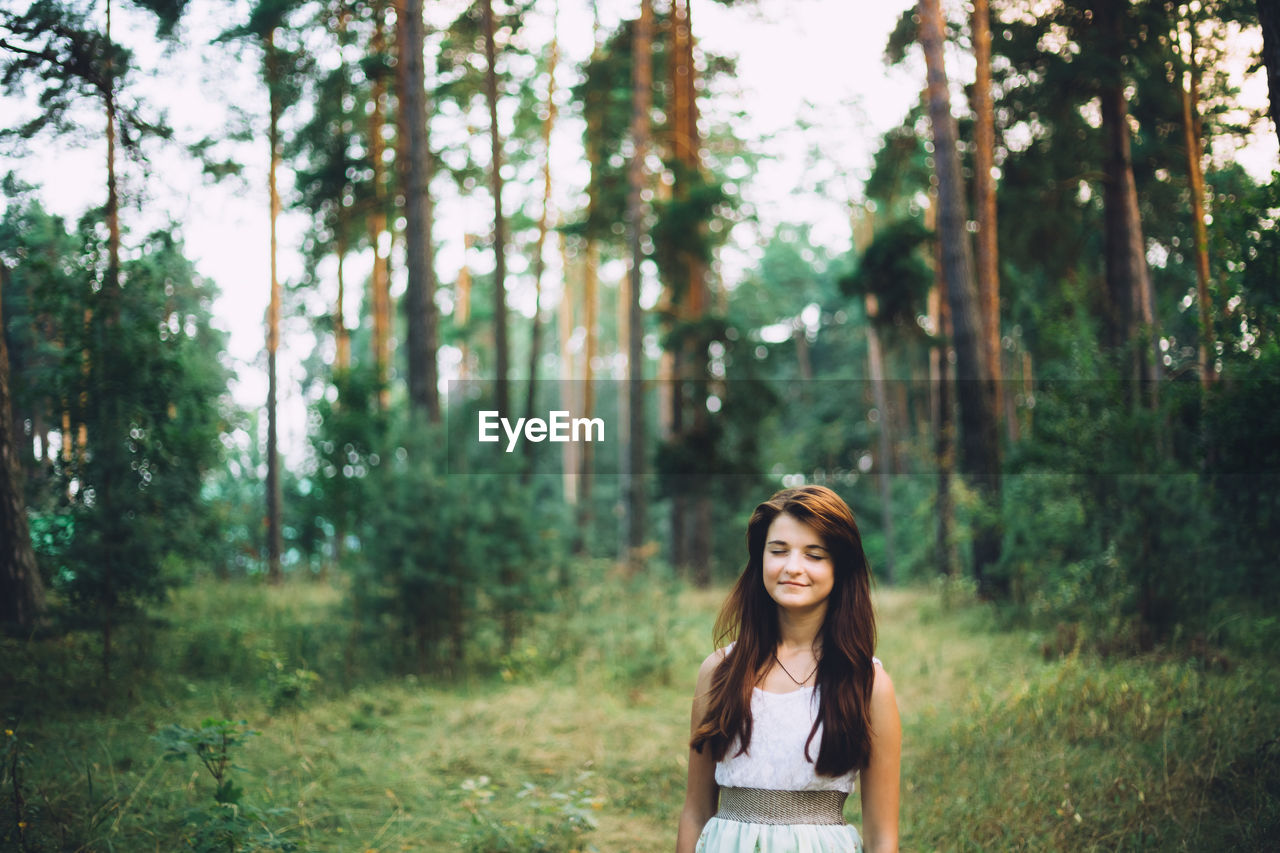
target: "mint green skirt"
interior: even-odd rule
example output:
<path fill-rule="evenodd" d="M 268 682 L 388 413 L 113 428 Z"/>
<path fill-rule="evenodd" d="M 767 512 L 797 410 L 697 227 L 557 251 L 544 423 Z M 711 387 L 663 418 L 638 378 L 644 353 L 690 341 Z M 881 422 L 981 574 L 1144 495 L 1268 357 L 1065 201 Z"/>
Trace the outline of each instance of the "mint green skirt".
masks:
<path fill-rule="evenodd" d="M 853 825 L 815 824 L 763 824 L 713 817 L 706 824 L 697 842 L 696 853 L 862 853 L 863 845 L 859 834 Z"/>

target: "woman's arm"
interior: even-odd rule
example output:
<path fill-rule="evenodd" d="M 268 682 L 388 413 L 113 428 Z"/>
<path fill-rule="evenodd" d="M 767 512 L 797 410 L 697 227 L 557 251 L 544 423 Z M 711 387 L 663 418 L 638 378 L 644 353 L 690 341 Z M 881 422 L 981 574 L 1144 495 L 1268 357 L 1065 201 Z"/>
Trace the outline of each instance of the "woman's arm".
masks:
<path fill-rule="evenodd" d="M 693 853 L 698 838 L 704 826 L 715 813 L 718 806 L 718 787 L 715 781 L 715 762 L 708 747 L 704 746 L 703 752 L 689 750 L 686 798 L 679 822 L 676 849 L 677 853 Z M 706 713 L 712 673 L 725 654 L 724 650 L 718 650 L 705 659 L 699 670 L 691 714 L 691 734 L 699 727 Z"/>
<path fill-rule="evenodd" d="M 892 681 L 882 667 L 877 664 L 870 704 L 871 751 L 868 765 L 861 775 L 861 797 L 864 841 L 867 853 L 898 853 L 900 764 L 902 735 L 900 719 Z"/>

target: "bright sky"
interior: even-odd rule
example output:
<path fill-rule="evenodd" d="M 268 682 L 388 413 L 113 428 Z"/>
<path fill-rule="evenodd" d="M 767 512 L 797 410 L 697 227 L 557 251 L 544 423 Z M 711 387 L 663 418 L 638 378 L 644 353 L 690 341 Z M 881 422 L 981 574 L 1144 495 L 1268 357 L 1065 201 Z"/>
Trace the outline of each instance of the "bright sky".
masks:
<path fill-rule="evenodd" d="M 856 194 L 880 135 L 899 121 L 922 87 L 923 72 L 914 61 L 899 69 L 886 69 L 881 58 L 889 31 L 912 0 L 763 0 L 731 10 L 705 0 L 692 3 L 694 35 L 704 50 L 737 58 L 738 76 L 703 107 L 719 120 L 743 110 L 747 120 L 732 122 L 736 133 L 751 150 L 768 155 L 756 180 L 742 191 L 761 219 L 766 233 L 780 223 L 810 223 L 815 240 L 840 252 L 848 248 L 848 212 L 840 199 L 821 198 L 805 188 L 816 178 L 847 175 L 840 192 Z M 200 273 L 215 282 L 223 293 L 215 307 L 219 324 L 230 332 L 230 352 L 239 374 L 233 395 L 243 406 L 261 406 L 266 396 L 263 317 L 268 296 L 268 233 L 265 150 L 260 143 L 239 153 L 249 162 L 244 182 L 210 186 L 178 145 L 156 153 L 149 176 L 132 165 L 121 170 L 126 194 L 144 199 L 143 216 L 135 203 L 121 214 L 136 239 L 170 221 L 176 222 Z M 153 27 L 140 13 L 117 9 L 117 31 L 138 50 L 140 67 L 151 73 L 134 78 L 140 95 L 167 112 L 183 143 L 224 132 L 234 107 L 250 115 L 263 138 L 265 98 L 257 78 L 258 55 L 246 49 L 240 62 L 230 59 L 227 46 L 207 44 L 217 33 L 244 17 L 245 1 L 240 0 L 240 13 L 232 16 L 221 6 L 194 2 L 183 25 L 185 49 L 164 57 L 150 44 Z M 105 146 L 90 138 L 91 144 L 74 150 L 43 140 L 16 167 L 23 179 L 41 184 L 45 206 L 72 219 L 103 199 Z M 314 342 L 302 317 L 286 321 L 281 382 L 286 427 L 281 446 L 295 460 L 304 439 L 305 407 L 299 388 L 302 360 Z M 487 231 L 489 201 L 442 197 L 437 209 L 438 271 L 443 281 L 452 281 L 462 261 L 462 235 Z M 592 17 L 590 0 L 560 0 L 561 92 L 574 82 L 569 76 L 592 49 Z M 587 177 L 580 149 L 581 125 L 565 121 L 553 142 L 558 207 L 572 207 Z M 305 225 L 295 213 L 281 222 L 280 267 L 284 280 L 296 280 L 303 272 L 297 251 Z M 549 41 L 554 1 L 544 0 L 527 24 L 526 39 L 535 46 Z M 635 14 L 637 0 L 600 0 L 597 4 L 604 27 Z M 444 25 L 461 5 L 460 0 L 427 3 L 431 25 Z M 510 300 L 518 310 L 531 313 L 531 284 L 516 280 Z M 321 312 L 336 290 L 331 269 L 320 268 L 328 290 L 314 297 L 308 309 Z M 805 155 L 816 144 L 828 158 L 824 175 L 807 173 Z M 1265 80 L 1257 73 L 1247 82 L 1246 102 L 1266 103 Z M 726 278 L 749 263 L 749 255 L 727 249 L 724 264 Z M 360 282 L 369 262 L 367 256 L 351 260 L 348 282 Z M 476 271 L 491 269 L 491 258 L 475 251 L 468 260 Z M 1275 157 L 1273 136 L 1270 149 L 1261 148 L 1259 175 Z M 550 297 L 556 297 L 554 252 L 548 249 Z M 735 239 L 746 248 L 759 236 L 744 230 Z M 84 113 L 87 129 L 102 121 L 93 111 Z M 347 316 L 355 316 L 360 295 L 353 292 Z M 949 57 L 951 75 L 962 76 L 961 63 Z M 524 270 L 523 262 L 512 257 L 514 271 Z M 805 132 L 796 128 L 800 119 L 811 125 Z"/>

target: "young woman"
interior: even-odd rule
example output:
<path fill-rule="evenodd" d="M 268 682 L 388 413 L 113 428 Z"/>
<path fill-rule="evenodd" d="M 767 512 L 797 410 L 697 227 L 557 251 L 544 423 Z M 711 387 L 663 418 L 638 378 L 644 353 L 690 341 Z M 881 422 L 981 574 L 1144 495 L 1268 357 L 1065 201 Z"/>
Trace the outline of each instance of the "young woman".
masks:
<path fill-rule="evenodd" d="M 679 825 L 676 853 L 780 853 L 843 853 L 897 851 L 901 728 L 892 682 L 874 655 L 876 633 L 869 588 L 869 569 L 853 514 L 838 494 L 818 485 L 780 491 L 755 509 L 747 528 L 748 563 L 721 610 L 715 628 L 717 643 L 735 639 L 706 658 L 699 671 L 693 707 L 686 799 Z M 861 794 L 863 835 L 843 820 L 843 803 L 858 781 Z"/>

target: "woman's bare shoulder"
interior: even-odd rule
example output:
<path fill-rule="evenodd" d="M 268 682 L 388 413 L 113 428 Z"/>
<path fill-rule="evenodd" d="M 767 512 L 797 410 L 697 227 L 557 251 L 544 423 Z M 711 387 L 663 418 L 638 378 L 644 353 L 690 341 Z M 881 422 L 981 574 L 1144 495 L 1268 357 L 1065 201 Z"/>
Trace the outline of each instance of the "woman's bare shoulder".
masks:
<path fill-rule="evenodd" d="M 704 658 L 698 670 L 697 681 L 700 688 L 709 685 L 714 671 L 727 656 L 732 648 L 732 643 L 729 646 L 718 648 Z"/>
<path fill-rule="evenodd" d="M 872 687 L 871 699 L 873 706 L 878 703 L 890 702 L 896 704 L 896 699 L 892 679 L 879 658 L 873 658 L 874 676 Z"/>
<path fill-rule="evenodd" d="M 732 649 L 733 644 L 717 649 L 705 657 L 699 668 L 699 677 L 710 674 L 727 656 Z"/>

